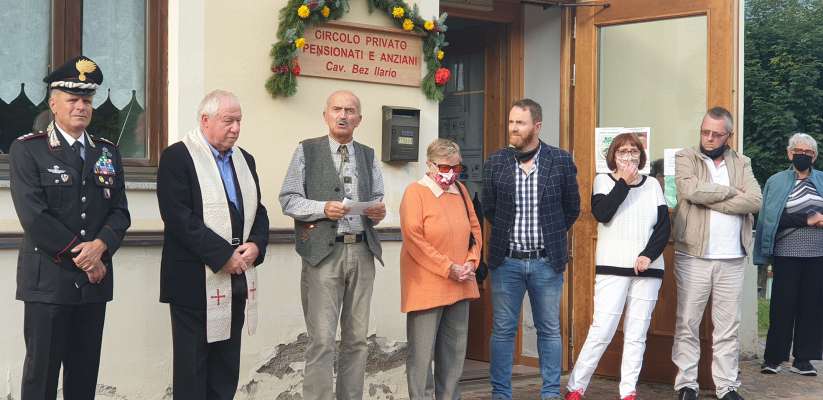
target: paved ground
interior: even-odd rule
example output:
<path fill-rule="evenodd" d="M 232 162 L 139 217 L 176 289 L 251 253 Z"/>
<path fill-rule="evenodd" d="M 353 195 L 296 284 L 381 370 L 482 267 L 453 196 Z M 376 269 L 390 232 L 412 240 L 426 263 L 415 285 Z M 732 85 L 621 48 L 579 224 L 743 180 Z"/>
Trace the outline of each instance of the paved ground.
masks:
<path fill-rule="evenodd" d="M 775 399 L 810 400 L 823 400 L 823 376 L 813 377 L 806 377 L 791 373 L 785 364 L 783 371 L 777 375 L 763 375 L 759 373 L 760 360 L 755 360 L 741 362 L 743 387 L 739 393 L 747 400 Z M 609 378 L 595 377 L 586 393 L 586 400 L 617 399 L 617 381 Z M 540 380 L 536 377 L 522 377 L 513 382 L 514 400 L 529 399 L 539 399 Z M 670 385 L 652 384 L 638 384 L 638 397 L 643 400 L 652 399 L 676 399 L 675 393 Z M 488 381 L 476 381 L 463 384 L 463 400 L 487 400 L 491 398 Z M 714 393 L 705 391 L 700 394 L 700 399 L 715 399 Z M 823 372 L 823 362 L 814 362 L 815 367 Z M 561 384 L 564 389 L 568 376 L 563 376 Z"/>

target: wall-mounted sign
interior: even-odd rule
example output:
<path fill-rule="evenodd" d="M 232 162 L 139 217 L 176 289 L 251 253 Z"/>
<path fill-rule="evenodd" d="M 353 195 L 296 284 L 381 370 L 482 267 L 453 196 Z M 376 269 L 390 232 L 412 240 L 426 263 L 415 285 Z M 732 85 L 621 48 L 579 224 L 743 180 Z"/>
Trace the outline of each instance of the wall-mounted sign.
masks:
<path fill-rule="evenodd" d="M 421 69 L 425 62 L 422 50 L 422 37 L 416 34 L 407 33 L 394 29 L 344 23 L 328 23 L 320 25 L 313 25 L 305 29 L 304 35 L 306 42 L 302 49 L 297 52 L 302 75 L 338 79 L 363 81 L 408 86 L 420 86 L 421 78 Z"/>

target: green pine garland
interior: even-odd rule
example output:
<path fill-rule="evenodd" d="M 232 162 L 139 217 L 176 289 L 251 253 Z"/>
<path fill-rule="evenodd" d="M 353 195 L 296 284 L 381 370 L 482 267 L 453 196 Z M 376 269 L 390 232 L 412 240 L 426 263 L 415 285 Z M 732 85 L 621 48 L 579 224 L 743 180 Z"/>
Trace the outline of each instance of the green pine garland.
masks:
<path fill-rule="evenodd" d="M 272 74 L 266 82 L 266 90 L 274 97 L 289 97 L 297 92 L 297 77 L 300 72 L 296 60 L 299 49 L 305 44 L 304 31 L 307 26 L 339 19 L 349 11 L 349 0 L 289 0 L 288 4 L 280 11 L 279 24 L 277 34 L 278 42 L 273 45 L 270 54 L 272 61 L 271 68 Z M 435 77 L 439 69 L 443 73 L 449 73 L 441 64 L 443 53 L 442 49 L 449 44 L 445 41 L 446 21 L 447 14 L 443 13 L 439 18 L 428 21 L 430 30 L 426 29 L 427 20 L 421 18 L 417 4 L 410 6 L 404 0 L 368 0 L 369 11 L 382 10 L 402 29 L 413 24 L 411 31 L 424 34 L 423 49 L 427 70 L 421 86 L 426 98 L 442 102 L 444 86 L 437 84 Z"/>

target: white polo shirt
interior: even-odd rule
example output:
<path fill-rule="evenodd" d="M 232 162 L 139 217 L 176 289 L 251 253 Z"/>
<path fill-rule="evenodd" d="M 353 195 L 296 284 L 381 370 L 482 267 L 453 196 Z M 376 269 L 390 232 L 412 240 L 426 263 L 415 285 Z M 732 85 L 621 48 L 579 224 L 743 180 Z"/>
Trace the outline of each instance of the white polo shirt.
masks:
<path fill-rule="evenodd" d="M 709 241 L 706 247 L 706 251 L 703 258 L 712 259 L 726 259 L 739 258 L 745 256 L 741 241 L 741 233 L 743 221 L 743 216 L 731 214 L 727 214 L 709 209 Z M 726 186 L 730 186 L 730 180 L 725 160 L 721 162 L 719 166 L 715 165 L 714 161 L 706 156 L 701 154 L 708 168 L 712 178 L 713 183 Z"/>

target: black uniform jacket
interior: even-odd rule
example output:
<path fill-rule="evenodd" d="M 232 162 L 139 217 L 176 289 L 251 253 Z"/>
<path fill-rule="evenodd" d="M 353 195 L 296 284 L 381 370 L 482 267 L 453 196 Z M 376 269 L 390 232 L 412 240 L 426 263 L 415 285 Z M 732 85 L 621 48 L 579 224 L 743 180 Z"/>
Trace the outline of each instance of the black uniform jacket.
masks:
<path fill-rule="evenodd" d="M 130 223 L 121 158 L 115 145 L 107 140 L 93 137 L 85 133 L 85 163 L 69 146 L 52 122 L 45 131 L 25 135 L 15 140 L 10 149 L 10 183 L 12 199 L 24 232 L 24 238 L 18 255 L 16 299 L 25 301 L 58 304 L 81 304 L 112 301 L 112 284 L 113 280 L 112 257 L 119 247 Z M 102 258 L 109 272 L 100 284 L 90 284 L 85 273 L 74 264 L 71 249 L 80 243 L 100 238 L 108 247 Z"/>
<path fill-rule="evenodd" d="M 159 162 L 157 185 L 157 194 L 161 216 L 164 222 L 164 237 L 161 266 L 160 301 L 197 309 L 205 309 L 205 273 L 204 268 L 207 264 L 215 273 L 226 263 L 234 252 L 234 248 L 218 234 L 206 226 L 203 217 L 201 190 L 193 161 L 185 145 L 180 141 L 165 149 Z M 266 209 L 259 200 L 257 210 L 242 210 L 256 213 L 247 242 L 254 242 L 261 252 L 253 265 L 259 265 L 264 260 L 268 238 L 269 222 Z M 257 196 L 260 200 L 259 182 L 254 159 L 250 154 L 236 146 L 235 152 L 240 151 L 245 158 L 257 187 Z"/>

